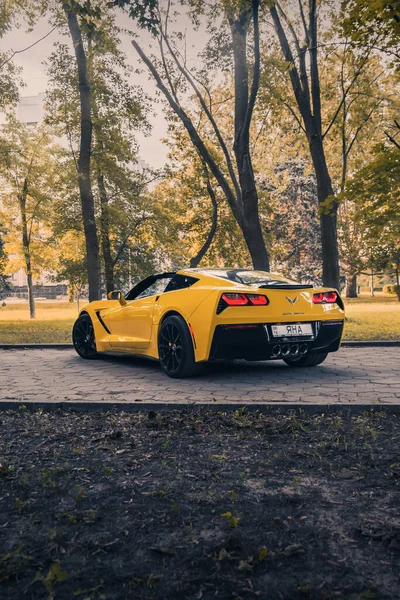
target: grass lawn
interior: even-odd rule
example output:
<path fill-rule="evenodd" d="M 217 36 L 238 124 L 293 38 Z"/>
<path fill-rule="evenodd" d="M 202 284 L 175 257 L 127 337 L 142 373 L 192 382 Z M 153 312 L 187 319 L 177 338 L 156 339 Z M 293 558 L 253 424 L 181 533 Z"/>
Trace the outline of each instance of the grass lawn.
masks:
<path fill-rule="evenodd" d="M 8 305 L 0 308 L 0 343 L 70 343 L 72 325 L 78 313 L 77 305 L 73 303 L 37 303 L 37 320 L 30 320 L 27 304 Z M 344 340 L 400 340 L 400 304 L 395 296 L 388 296 L 378 295 L 373 298 L 369 296 L 363 296 L 357 299 L 346 301 L 346 322 L 344 336 Z"/>
<path fill-rule="evenodd" d="M 400 340 L 400 303 L 395 296 L 366 296 L 354 299 L 345 300 L 346 308 L 346 321 L 344 335 L 344 340 Z"/>
<path fill-rule="evenodd" d="M 29 309 L 26 303 L 22 304 L 8 305 L 5 307 L 0 307 L 0 343 L 71 343 L 71 332 L 73 323 L 78 314 L 78 309 L 76 304 L 67 302 L 63 303 L 58 302 L 56 303 L 37 303 L 36 308 L 37 318 L 34 320 L 29 319 Z"/>
<path fill-rule="evenodd" d="M 359 415 L 286 415 L 200 412 L 130 413 L 32 413 L 22 410 L 0 412 L 0 597 L 5 600 L 74 600 L 209 600 L 213 599 L 324 600 L 399 599 L 400 513 L 400 459 L 397 444 L 400 433 L 400 415 L 372 411 Z"/>

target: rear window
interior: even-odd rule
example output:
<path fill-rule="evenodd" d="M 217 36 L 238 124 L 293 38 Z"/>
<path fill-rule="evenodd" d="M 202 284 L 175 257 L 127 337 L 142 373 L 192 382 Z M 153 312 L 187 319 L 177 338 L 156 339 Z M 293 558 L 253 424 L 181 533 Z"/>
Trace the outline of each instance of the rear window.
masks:
<path fill-rule="evenodd" d="M 239 269 L 226 270 L 220 269 L 216 269 L 214 270 L 201 270 L 200 272 L 207 275 L 231 281 L 240 285 L 252 286 L 259 287 L 260 285 L 273 287 L 281 285 L 286 286 L 287 284 L 294 285 L 300 285 L 294 281 L 277 274 L 263 271 Z"/>

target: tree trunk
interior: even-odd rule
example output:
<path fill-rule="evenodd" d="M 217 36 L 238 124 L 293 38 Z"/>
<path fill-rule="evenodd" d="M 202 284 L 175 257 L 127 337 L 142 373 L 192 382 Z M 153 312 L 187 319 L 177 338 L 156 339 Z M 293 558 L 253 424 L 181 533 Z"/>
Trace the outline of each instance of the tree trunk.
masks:
<path fill-rule="evenodd" d="M 105 270 L 106 289 L 107 293 L 115 289 L 114 282 L 114 263 L 111 252 L 110 235 L 109 204 L 104 181 L 104 175 L 98 170 L 97 180 L 99 191 L 101 211 L 101 244 Z"/>
<path fill-rule="evenodd" d="M 323 271 L 322 279 L 325 286 L 340 289 L 339 257 L 337 237 L 337 213 L 338 205 L 334 198 L 333 190 L 324 152 L 321 122 L 321 100 L 318 59 L 317 12 L 317 0 L 309 0 L 309 25 L 307 29 L 306 41 L 309 54 L 309 76 L 306 69 L 304 60 L 300 64 L 300 75 L 277 9 L 275 2 L 270 9 L 284 58 L 291 66 L 289 73 L 292 87 L 304 125 L 317 181 L 317 189 L 320 212 L 322 261 Z M 329 207 L 324 204 L 329 197 L 333 197 Z"/>
<path fill-rule="evenodd" d="M 398 265 L 397 263 L 395 272 L 396 276 L 396 288 L 397 296 L 400 303 L 400 286 L 399 267 L 399 263 Z"/>
<path fill-rule="evenodd" d="M 251 255 L 253 264 L 253 268 L 257 270 L 268 271 L 270 270 L 269 260 L 261 227 L 260 222 L 255 219 L 249 219 L 244 222 L 242 229 L 245 241 Z"/>
<path fill-rule="evenodd" d="M 346 298 L 356 298 L 358 297 L 357 292 L 357 274 L 353 274 L 348 277 L 346 286 L 346 290 L 345 294 Z"/>
<path fill-rule="evenodd" d="M 28 296 L 30 316 L 31 319 L 36 319 L 36 313 L 33 292 L 32 267 L 30 249 L 30 240 L 28 230 L 26 211 L 26 203 L 28 192 L 28 180 L 25 178 L 22 191 L 19 197 L 22 231 L 22 242 L 27 278 Z"/>
<path fill-rule="evenodd" d="M 106 190 L 104 176 L 101 166 L 97 166 L 96 171 L 100 202 L 101 217 L 100 218 L 100 227 L 101 249 L 104 265 L 106 288 L 107 293 L 114 291 L 115 287 L 114 282 L 114 270 L 115 262 L 112 258 L 110 236 L 110 226 L 109 203 Z M 93 117 L 93 128 L 95 136 L 96 154 L 97 158 L 104 159 L 105 155 L 105 150 L 103 141 L 101 128 L 99 125 L 99 115 L 97 105 L 96 93 L 93 86 L 93 55 L 92 32 L 88 32 L 88 75 L 91 86 L 91 105 Z"/>
<path fill-rule="evenodd" d="M 30 319 L 36 319 L 36 310 L 33 292 L 33 282 L 32 273 L 30 269 L 30 260 L 27 264 L 27 276 L 28 298 L 30 315 Z"/>
<path fill-rule="evenodd" d="M 238 19 L 230 19 L 230 25 L 233 45 L 234 65 L 235 100 L 235 133 L 234 150 L 239 178 L 241 193 L 239 200 L 239 206 L 242 212 L 242 219 L 238 222 L 241 229 L 255 269 L 269 271 L 270 267 L 268 255 L 260 221 L 258 195 L 251 158 L 250 143 L 250 120 L 258 87 L 258 65 L 254 67 L 252 87 L 249 97 L 249 77 L 247 55 L 247 35 L 251 13 L 247 10 L 243 10 Z M 254 24 L 254 35 L 258 38 L 258 20 Z M 258 18 L 258 3 L 253 11 L 253 19 Z M 255 43 L 255 55 L 258 50 Z"/>
<path fill-rule="evenodd" d="M 374 273 L 372 269 L 371 268 L 370 283 L 370 293 L 371 297 L 374 297 Z"/>
<path fill-rule="evenodd" d="M 89 292 L 89 301 L 101 299 L 101 270 L 99 246 L 95 216 L 94 201 L 91 182 L 91 161 L 92 139 L 91 92 L 88 73 L 86 56 L 81 32 L 76 15 L 68 4 L 64 4 L 64 9 L 74 47 L 78 71 L 81 114 L 81 129 L 80 150 L 78 162 L 78 181 L 80 192 L 86 246 Z"/>
<path fill-rule="evenodd" d="M 321 244 L 323 268 L 323 272 L 322 277 L 324 286 L 340 289 L 339 254 L 337 236 L 337 217 L 338 205 L 335 198 L 325 156 L 322 139 L 311 127 L 311 132 L 308 137 L 311 154 L 317 182 L 317 192 L 320 214 L 321 236 Z"/>

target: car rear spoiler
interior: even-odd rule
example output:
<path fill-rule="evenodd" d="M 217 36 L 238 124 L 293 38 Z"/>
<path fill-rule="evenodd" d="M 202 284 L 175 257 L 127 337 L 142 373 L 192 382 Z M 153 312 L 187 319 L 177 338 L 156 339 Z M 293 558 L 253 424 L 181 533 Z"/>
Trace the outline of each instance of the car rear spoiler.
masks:
<path fill-rule="evenodd" d="M 267 284 L 257 285 L 258 290 L 259 289 L 276 289 L 291 290 L 308 289 L 312 289 L 314 285 L 308 284 L 294 284 L 284 283 L 272 282 L 271 284 Z"/>

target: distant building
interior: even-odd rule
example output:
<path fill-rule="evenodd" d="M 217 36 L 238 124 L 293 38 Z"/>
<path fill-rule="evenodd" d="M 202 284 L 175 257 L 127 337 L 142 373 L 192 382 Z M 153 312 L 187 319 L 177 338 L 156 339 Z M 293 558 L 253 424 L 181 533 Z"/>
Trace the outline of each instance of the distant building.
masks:
<path fill-rule="evenodd" d="M 16 114 L 18 120 L 26 125 L 34 127 L 39 125 L 43 122 L 44 114 L 44 106 L 45 94 L 41 92 L 40 94 L 33 96 L 22 97 L 17 107 Z"/>

